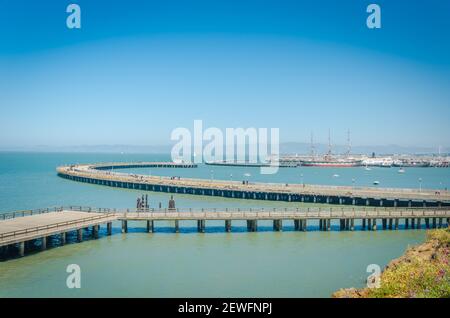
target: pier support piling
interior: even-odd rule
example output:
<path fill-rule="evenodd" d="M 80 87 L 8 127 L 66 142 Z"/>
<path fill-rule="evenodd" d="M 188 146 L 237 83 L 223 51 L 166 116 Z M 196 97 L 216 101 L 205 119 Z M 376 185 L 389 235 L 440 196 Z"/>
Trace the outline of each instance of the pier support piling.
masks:
<path fill-rule="evenodd" d="M 92 235 L 94 239 L 98 239 L 99 233 L 98 225 L 94 225 L 92 228 Z"/>
<path fill-rule="evenodd" d="M 362 229 L 365 230 L 366 228 L 366 219 L 363 218 L 362 221 Z"/>
<path fill-rule="evenodd" d="M 174 222 L 175 228 L 175 232 L 178 233 L 179 233 L 179 220 L 175 220 Z"/>
<path fill-rule="evenodd" d="M 127 220 L 122 220 L 122 233 L 127 233 L 128 231 Z"/>
<path fill-rule="evenodd" d="M 372 229 L 373 231 L 377 231 L 377 219 L 373 219 L 373 224 Z"/>
<path fill-rule="evenodd" d="M 147 220 L 146 223 L 146 229 L 147 233 L 152 233 L 154 229 L 154 221 L 152 220 Z"/>
<path fill-rule="evenodd" d="M 353 231 L 354 231 L 354 221 L 353 217 L 350 221 L 350 230 Z"/>
<path fill-rule="evenodd" d="M 408 229 L 409 227 L 409 220 L 407 217 L 405 220 L 405 229 Z"/>
<path fill-rule="evenodd" d="M 273 223 L 273 227 L 275 231 L 282 231 L 282 220 L 274 220 Z"/>
<path fill-rule="evenodd" d="M 203 233 L 205 232 L 205 220 L 198 220 L 197 222 L 198 232 Z"/>
<path fill-rule="evenodd" d="M 436 218 L 433 218 L 432 221 L 432 226 L 434 230 L 436 227 Z"/>
<path fill-rule="evenodd" d="M 45 237 L 42 237 L 41 242 L 41 250 L 46 250 L 47 246 L 47 237 L 43 236 Z"/>
<path fill-rule="evenodd" d="M 19 242 L 18 244 L 19 249 L 18 253 L 19 251 L 19 256 L 22 257 L 25 255 L 25 242 Z"/>
<path fill-rule="evenodd" d="M 66 243 L 67 238 L 67 234 L 66 232 L 62 232 L 60 235 L 61 237 L 60 239 L 61 245 L 65 245 Z"/>
<path fill-rule="evenodd" d="M 107 225 L 107 234 L 109 237 L 112 233 L 112 222 L 108 222 Z"/>
<path fill-rule="evenodd" d="M 77 232 L 77 240 L 78 242 L 82 242 L 83 238 L 83 229 L 78 229 Z"/>
<path fill-rule="evenodd" d="M 399 219 L 397 218 L 395 218 L 395 230 L 398 230 L 399 226 Z"/>
<path fill-rule="evenodd" d="M 231 232 L 231 220 L 225 220 L 225 231 L 227 232 Z"/>
<path fill-rule="evenodd" d="M 295 231 L 299 231 L 301 228 L 301 224 L 300 226 L 301 220 L 294 220 L 294 229 Z"/>

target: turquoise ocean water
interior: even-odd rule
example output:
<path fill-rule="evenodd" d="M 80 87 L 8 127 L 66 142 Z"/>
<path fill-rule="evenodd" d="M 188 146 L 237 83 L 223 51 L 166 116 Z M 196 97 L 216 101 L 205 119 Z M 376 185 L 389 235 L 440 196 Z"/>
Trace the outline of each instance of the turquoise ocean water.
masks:
<path fill-rule="evenodd" d="M 130 233 L 121 234 L 117 223 L 111 237 L 105 236 L 105 228 L 101 229 L 100 239 L 59 247 L 57 239 L 53 239 L 53 247 L 44 252 L 31 254 L 25 257 L 0 262 L 0 297 L 39 297 L 50 296 L 73 297 L 93 296 L 158 297 L 329 297 L 332 292 L 342 287 L 362 287 L 367 276 L 366 267 L 370 264 L 386 265 L 391 259 L 400 256 L 407 246 L 424 240 L 425 230 L 363 232 L 319 232 L 313 226 L 308 233 L 293 232 L 293 224 L 285 222 L 285 231 L 281 233 L 271 232 L 271 222 L 260 222 L 258 233 L 247 233 L 243 222 L 233 223 L 233 233 L 224 233 L 222 222 L 207 222 L 207 234 L 196 233 L 194 222 L 181 222 L 181 233 L 173 234 L 173 224 L 158 221 L 156 234 L 145 233 L 145 223 L 130 222 Z M 170 160 L 169 155 L 135 154 L 30 153 L 0 153 L 0 213 L 18 210 L 64 205 L 78 205 L 100 207 L 133 208 L 140 191 L 111 188 L 74 182 L 57 177 L 54 169 L 61 164 L 121 161 L 159 161 Z M 275 175 L 259 175 L 259 168 L 201 166 L 195 169 L 134 169 L 130 171 L 155 175 L 241 180 L 245 178 L 251 181 L 351 185 L 354 178 L 356 186 L 369 186 L 377 179 L 383 187 L 418 187 L 420 177 L 424 188 L 442 189 L 450 186 L 450 169 L 426 168 L 411 168 L 399 175 L 396 168 L 375 168 L 369 172 L 361 168 L 283 168 Z M 301 203 L 271 202 L 182 195 L 175 195 L 177 207 L 218 207 L 296 207 Z M 66 284 L 66 267 L 70 264 L 80 264 L 82 275 L 82 289 L 67 289 Z M 151 207 L 156 207 L 160 201 L 166 207 L 170 194 L 148 192 Z M 243 176 L 250 172 L 250 178 Z"/>

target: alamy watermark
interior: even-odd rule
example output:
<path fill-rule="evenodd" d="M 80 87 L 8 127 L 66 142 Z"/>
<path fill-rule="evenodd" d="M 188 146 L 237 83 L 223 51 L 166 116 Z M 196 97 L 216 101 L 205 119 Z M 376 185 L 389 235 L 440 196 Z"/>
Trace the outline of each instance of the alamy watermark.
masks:
<path fill-rule="evenodd" d="M 380 288 L 381 284 L 381 267 L 377 264 L 369 264 L 366 269 L 367 273 L 371 273 L 372 274 L 367 277 L 367 287 L 370 288 Z"/>
<path fill-rule="evenodd" d="M 66 280 L 66 284 L 67 288 L 72 289 L 77 289 L 81 288 L 81 269 L 79 265 L 75 264 L 69 264 L 66 269 L 66 272 L 69 273 L 69 274 Z"/>
<path fill-rule="evenodd" d="M 172 160 L 175 162 L 193 163 L 214 162 L 230 162 L 254 164 L 260 165 L 260 170 L 261 174 L 273 174 L 277 173 L 279 166 L 279 128 L 226 128 L 224 133 L 221 129 L 214 127 L 210 127 L 204 130 L 202 120 L 194 120 L 193 132 L 187 128 L 179 127 L 173 130 L 171 134 L 171 141 L 178 141 L 173 147 L 171 153 Z"/>

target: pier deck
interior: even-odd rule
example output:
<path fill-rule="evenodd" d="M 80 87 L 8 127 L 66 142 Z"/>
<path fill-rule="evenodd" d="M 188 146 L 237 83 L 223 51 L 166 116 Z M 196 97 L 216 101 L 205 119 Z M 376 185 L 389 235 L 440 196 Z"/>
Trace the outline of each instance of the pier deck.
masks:
<path fill-rule="evenodd" d="M 257 231 L 258 221 L 273 221 L 273 231 L 282 231 L 284 221 L 293 221 L 295 231 L 307 231 L 309 221 L 315 221 L 319 223 L 319 231 L 329 231 L 339 220 L 340 230 L 355 230 L 356 221 L 361 221 L 361 229 L 366 230 L 377 230 L 379 220 L 383 230 L 397 230 L 402 219 L 405 229 L 439 228 L 445 226 L 449 226 L 450 218 L 450 209 L 446 208 L 436 209 L 398 208 L 330 208 L 324 209 L 316 208 L 276 209 L 271 210 L 257 209 L 249 209 L 245 210 L 237 209 L 191 209 L 129 210 L 101 209 L 78 207 L 61 208 L 39 210 L 41 214 L 33 214 L 28 211 L 15 212 L 7 214 L 0 214 L 3 218 L 0 222 L 0 255 L 8 254 L 8 250 L 17 250 L 20 256 L 24 256 L 27 242 L 38 239 L 42 240 L 41 249 L 45 249 L 47 244 L 47 237 L 54 235 L 61 235 L 61 244 L 65 244 L 67 232 L 76 230 L 79 243 L 83 238 L 83 229 L 91 227 L 93 236 L 97 239 L 100 224 L 107 223 L 107 235 L 112 235 L 112 221 L 118 221 L 122 223 L 122 233 L 128 232 L 128 221 L 146 221 L 147 232 L 154 232 L 154 221 L 174 221 L 175 232 L 179 232 L 180 226 L 179 221 L 196 220 L 198 232 L 205 233 L 206 221 L 214 220 L 224 221 L 225 232 L 231 232 L 231 221 L 247 221 L 247 231 L 253 232 Z"/>
<path fill-rule="evenodd" d="M 114 214 L 95 213 L 91 213 L 76 211 L 62 211 L 60 212 L 52 212 L 8 219 L 0 222 L 0 246 L 22 242 L 49 236 L 100 224 L 117 219 Z"/>
<path fill-rule="evenodd" d="M 70 180 L 106 186 L 149 191 L 198 195 L 215 196 L 238 199 L 263 200 L 293 202 L 318 203 L 344 205 L 390 207 L 435 207 L 450 206 L 450 192 L 441 190 L 362 187 L 309 185 L 301 184 L 252 183 L 244 184 L 240 181 L 210 180 L 204 179 L 163 177 L 122 173 L 106 170 L 111 168 L 144 167 L 193 167 L 195 166 L 170 163 L 122 163 L 118 164 L 77 165 L 58 167 L 57 172 L 59 176 Z"/>

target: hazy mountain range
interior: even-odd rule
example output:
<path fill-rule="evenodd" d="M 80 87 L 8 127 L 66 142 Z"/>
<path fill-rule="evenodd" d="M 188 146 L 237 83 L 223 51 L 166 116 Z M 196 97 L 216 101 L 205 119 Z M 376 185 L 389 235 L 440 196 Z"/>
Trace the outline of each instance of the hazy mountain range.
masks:
<path fill-rule="evenodd" d="M 167 154 L 171 152 L 172 145 L 90 145 L 68 146 L 51 146 L 41 145 L 30 147 L 0 147 L 0 151 L 41 152 L 80 152 L 95 153 L 147 153 L 160 154 L 165 153 Z M 351 153 L 356 154 L 372 154 L 373 151 L 377 154 L 435 154 L 439 152 L 437 147 L 388 145 L 384 145 L 366 146 L 362 145 L 360 146 L 352 146 Z M 312 151 L 309 143 L 295 142 L 280 143 L 280 153 L 285 154 L 308 154 Z M 347 149 L 347 145 L 333 145 L 332 152 L 336 154 L 346 153 Z M 328 149 L 328 145 L 324 144 L 315 144 L 315 150 L 317 154 L 326 153 Z M 441 153 L 450 153 L 450 147 L 441 147 Z"/>

